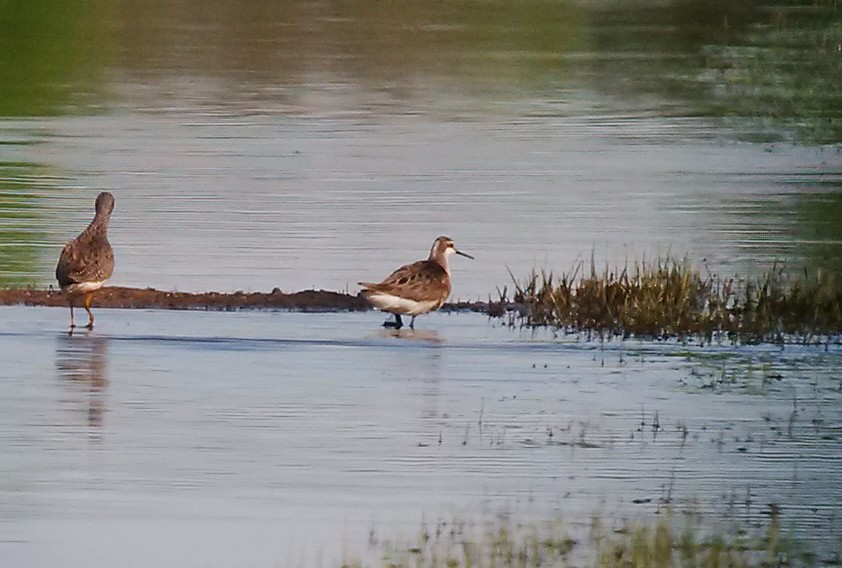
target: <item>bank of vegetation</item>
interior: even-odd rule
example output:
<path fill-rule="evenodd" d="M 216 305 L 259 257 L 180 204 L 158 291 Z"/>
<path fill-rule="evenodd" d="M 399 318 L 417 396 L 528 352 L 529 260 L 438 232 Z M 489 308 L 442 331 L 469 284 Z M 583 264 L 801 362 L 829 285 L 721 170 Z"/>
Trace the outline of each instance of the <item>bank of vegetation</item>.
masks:
<path fill-rule="evenodd" d="M 583 261 L 566 273 L 535 272 L 522 279 L 513 278 L 513 289 L 505 288 L 500 292 L 499 313 L 505 311 L 513 325 L 549 326 L 572 332 L 598 332 L 625 337 L 676 338 L 697 337 L 708 340 L 727 338 L 745 341 L 784 341 L 791 339 L 810 341 L 838 337 L 842 334 L 842 280 L 838 275 L 820 270 L 791 272 L 779 265 L 758 277 L 724 277 L 695 267 L 687 261 L 670 258 L 659 258 L 616 269 L 598 270 L 593 260 L 588 266 Z"/>

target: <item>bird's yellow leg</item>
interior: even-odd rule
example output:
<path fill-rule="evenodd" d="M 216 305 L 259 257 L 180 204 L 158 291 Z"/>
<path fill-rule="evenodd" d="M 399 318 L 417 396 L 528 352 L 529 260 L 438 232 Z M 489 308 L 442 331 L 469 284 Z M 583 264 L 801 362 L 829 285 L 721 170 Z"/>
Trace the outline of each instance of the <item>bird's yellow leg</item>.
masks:
<path fill-rule="evenodd" d="M 85 295 L 85 301 L 84 305 L 89 317 L 89 321 L 86 327 L 89 329 L 93 329 L 94 323 L 94 316 L 90 308 L 92 301 L 94 293 L 90 292 Z"/>

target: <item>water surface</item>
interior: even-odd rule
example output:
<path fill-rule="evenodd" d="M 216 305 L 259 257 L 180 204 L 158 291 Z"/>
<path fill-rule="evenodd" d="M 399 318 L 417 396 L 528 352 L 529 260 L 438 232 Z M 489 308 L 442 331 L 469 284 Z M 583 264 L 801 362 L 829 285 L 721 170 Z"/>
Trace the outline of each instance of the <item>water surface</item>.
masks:
<path fill-rule="evenodd" d="M 483 300 L 533 269 L 566 270 L 592 256 L 598 268 L 671 253 L 724 276 L 759 272 L 774 264 L 842 271 L 842 114 L 839 17 L 831 2 L 799 7 L 773 2 L 646 2 L 534 0 L 512 4 L 388 2 L 210 2 L 47 2 L 7 9 L 0 21 L 0 286 L 50 286 L 61 246 L 89 222 L 97 192 L 108 189 L 117 197 L 110 235 L 118 263 L 111 284 L 188 291 L 347 289 L 426 255 L 435 237 L 445 233 L 477 260 L 453 260 L 454 297 Z M 627 342 L 602 344 L 510 330 L 477 314 L 431 315 L 397 336 L 380 331 L 380 314 L 215 313 L 101 310 L 94 333 L 65 334 L 65 309 L 0 308 L 0 564 L 14 566 L 196 565 L 337 565 L 342 558 L 366 557 L 370 537 L 411 540 L 423 519 L 453 518 L 484 523 L 502 510 L 527 523 L 560 517 L 582 532 L 593 515 L 649 520 L 669 508 L 701 515 L 705 527 L 730 531 L 765 523 L 772 504 L 782 507 L 784 528 L 827 559 L 840 550 L 840 353 L 809 347 L 705 347 Z"/>
<path fill-rule="evenodd" d="M 391 8 L 364 0 L 345 4 L 258 2 L 245 11 L 239 4 L 220 0 L 200 9 L 187 2 L 152 4 L 141 10 L 105 2 L 74 11 L 57 2 L 43 12 L 10 12 L 5 53 L 24 53 L 41 73 L 19 76 L 20 61 L 0 57 L 5 96 L 0 97 L 0 248 L 0 279 L 7 285 L 49 285 L 60 247 L 88 222 L 96 193 L 106 188 L 118 197 L 111 235 L 118 256 L 114 284 L 197 291 L 332 289 L 355 291 L 357 281 L 381 278 L 400 264 L 423 258 L 437 235 L 448 234 L 478 261 L 457 263 L 454 294 L 461 299 L 483 299 L 511 281 L 507 268 L 521 278 L 534 268 L 566 271 L 582 258 L 612 265 L 670 253 L 730 274 L 756 272 L 782 260 L 798 270 L 805 265 L 839 268 L 842 162 L 832 132 L 840 116 L 832 68 L 809 75 L 831 83 L 802 84 L 792 60 L 811 72 L 814 65 L 834 65 L 836 20 L 831 9 L 791 10 L 750 1 L 734 7 L 683 2 L 653 3 L 534 1 L 521 6 L 481 10 L 471 3 L 455 2 L 446 7 L 399 2 Z M 63 21 L 77 22 L 78 37 L 59 32 Z"/>
<path fill-rule="evenodd" d="M 826 559 L 839 547 L 839 488 L 842 483 L 839 350 L 811 347 L 699 347 L 628 342 L 600 344 L 511 330 L 476 314 L 439 314 L 419 319 L 417 331 L 383 332 L 377 313 L 313 314 L 278 312 L 227 313 L 100 310 L 96 331 L 69 336 L 60 330 L 66 314 L 60 309 L 13 307 L 0 310 L 8 326 L 0 334 L 0 348 L 7 354 L 0 407 L 0 449 L 4 456 L 0 489 L 0 555 L 8 565 L 110 566 L 136 556 L 140 565 L 227 565 L 238 560 L 253 566 L 338 564 L 340 559 L 367 555 L 370 531 L 384 539 L 412 538 L 423 520 L 450 519 L 481 522 L 501 511 L 529 521 L 560 518 L 584 532 L 595 514 L 612 523 L 624 518 L 647 520 L 670 508 L 699 515 L 707 528 L 751 527 L 767 522 L 770 503 L 781 507 L 783 527 Z"/>

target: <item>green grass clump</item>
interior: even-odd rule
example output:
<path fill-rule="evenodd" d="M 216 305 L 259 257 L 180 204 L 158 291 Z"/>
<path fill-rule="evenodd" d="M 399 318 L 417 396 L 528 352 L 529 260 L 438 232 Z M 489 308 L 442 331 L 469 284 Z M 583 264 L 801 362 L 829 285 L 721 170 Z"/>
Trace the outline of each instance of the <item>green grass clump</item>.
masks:
<path fill-rule="evenodd" d="M 620 270 L 605 270 L 600 274 L 592 261 L 587 274 L 581 261 L 571 272 L 556 276 L 551 272 L 533 273 L 523 281 L 514 280 L 513 298 L 509 300 L 507 288 L 500 293 L 500 304 L 514 309 L 511 323 L 532 326 L 553 326 L 574 332 L 591 331 L 625 336 L 660 337 L 700 336 L 709 339 L 723 335 L 736 339 L 760 341 L 781 340 L 787 336 L 797 336 L 806 340 L 817 335 L 839 335 L 842 331 L 842 282 L 835 275 L 820 271 L 789 274 L 779 265 L 758 278 L 725 278 L 712 274 L 704 275 L 687 262 L 666 258 L 660 258 L 652 262 L 640 262 Z"/>
<path fill-rule="evenodd" d="M 704 530 L 689 524 L 679 529 L 674 518 L 668 514 L 653 524 L 626 522 L 609 530 L 598 517 L 591 522 L 590 530 L 576 538 L 571 537 L 568 527 L 562 522 L 522 524 L 503 516 L 483 526 L 471 526 L 464 523 L 439 521 L 432 527 L 424 526 L 416 540 L 401 546 L 373 541 L 372 560 L 365 562 L 346 562 L 342 568 L 382 567 L 393 568 L 522 568 L 584 566 L 599 568 L 727 568 L 786 566 L 809 566 L 815 564 L 815 558 L 781 532 L 778 514 L 772 514 L 767 525 L 752 531 L 740 530 L 724 535 Z"/>

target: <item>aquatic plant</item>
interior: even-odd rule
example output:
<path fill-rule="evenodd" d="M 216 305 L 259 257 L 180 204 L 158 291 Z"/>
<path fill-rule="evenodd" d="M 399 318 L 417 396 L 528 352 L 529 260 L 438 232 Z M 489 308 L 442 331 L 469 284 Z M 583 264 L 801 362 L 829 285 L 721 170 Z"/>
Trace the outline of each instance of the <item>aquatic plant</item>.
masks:
<path fill-rule="evenodd" d="M 815 557 L 781 531 L 778 511 L 772 508 L 766 526 L 750 531 L 741 528 L 726 535 L 709 531 L 688 522 L 682 527 L 677 519 L 668 513 L 655 523 L 626 522 L 610 527 L 600 518 L 593 518 L 587 531 L 579 530 L 580 538 L 571 538 L 571 528 L 558 519 L 547 523 L 516 523 L 506 514 L 480 527 L 460 522 L 439 521 L 432 526 L 423 525 L 417 538 L 404 545 L 378 541 L 372 534 L 370 545 L 375 559 L 370 561 L 345 561 L 343 568 L 378 566 L 393 568 L 466 568 L 471 567 L 498 568 L 556 566 L 591 566 L 600 568 L 675 567 L 692 567 L 807 566 L 815 564 Z"/>
<path fill-rule="evenodd" d="M 788 335 L 808 340 L 817 335 L 839 335 L 842 331 L 842 284 L 835 275 L 819 270 L 790 274 L 779 264 L 758 278 L 723 277 L 710 273 L 704 275 L 687 261 L 667 257 L 638 262 L 620 269 L 597 271 L 593 259 L 586 274 L 584 262 L 579 262 L 570 273 L 534 272 L 520 282 L 513 276 L 514 286 L 513 297 L 509 300 L 507 287 L 501 292 L 499 306 L 504 306 L 512 325 L 551 326 L 574 332 L 591 331 L 623 336 L 664 337 L 700 336 L 709 340 L 724 335 L 730 338 L 751 341 L 783 340 Z"/>

